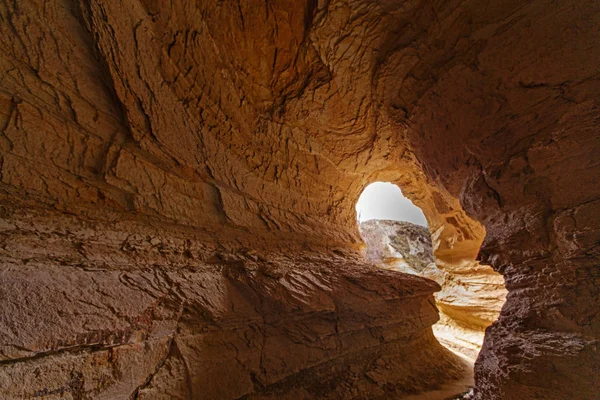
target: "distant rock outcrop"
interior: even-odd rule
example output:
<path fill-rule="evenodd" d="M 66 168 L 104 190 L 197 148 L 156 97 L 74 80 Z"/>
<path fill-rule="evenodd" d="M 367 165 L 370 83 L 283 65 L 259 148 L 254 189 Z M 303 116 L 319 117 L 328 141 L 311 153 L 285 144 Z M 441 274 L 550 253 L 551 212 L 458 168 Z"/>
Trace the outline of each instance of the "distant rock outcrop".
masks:
<path fill-rule="evenodd" d="M 430 233 L 426 227 L 413 224 L 409 222 L 388 220 L 378 220 L 374 219 L 360 223 L 359 228 L 361 235 L 367 244 L 365 251 L 365 258 L 369 261 L 377 263 L 398 264 L 400 268 L 408 268 L 406 272 L 420 274 L 430 264 L 434 262 L 432 246 Z"/>

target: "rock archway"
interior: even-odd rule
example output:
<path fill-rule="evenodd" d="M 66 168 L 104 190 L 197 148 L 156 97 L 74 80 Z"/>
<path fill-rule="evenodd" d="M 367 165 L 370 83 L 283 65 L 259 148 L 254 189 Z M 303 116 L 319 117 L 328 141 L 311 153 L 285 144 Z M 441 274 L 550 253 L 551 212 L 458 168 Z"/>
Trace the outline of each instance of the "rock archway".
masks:
<path fill-rule="evenodd" d="M 0 297 L 0 393 L 9 398 L 45 397 L 100 398 L 194 398 L 199 391 L 214 398 L 283 396 L 315 398 L 317 391 L 332 398 L 415 394 L 452 378 L 454 361 L 435 345 L 429 326 L 438 318 L 431 304 L 436 285 L 405 275 L 384 275 L 361 263 L 352 203 L 368 181 L 396 181 L 422 210 L 434 209 L 438 258 L 479 260 L 503 274 L 509 294 L 498 321 L 489 328 L 474 372 L 476 398 L 590 399 L 599 385 L 598 181 L 599 11 L 597 2 L 429 2 L 355 1 L 209 2 L 141 0 L 122 2 L 56 0 L 42 4 L 34 1 L 0 2 L 0 158 L 2 290 Z M 416 346 L 427 350 L 427 358 L 410 350 Z M 349 384 L 334 388 L 333 377 Z"/>

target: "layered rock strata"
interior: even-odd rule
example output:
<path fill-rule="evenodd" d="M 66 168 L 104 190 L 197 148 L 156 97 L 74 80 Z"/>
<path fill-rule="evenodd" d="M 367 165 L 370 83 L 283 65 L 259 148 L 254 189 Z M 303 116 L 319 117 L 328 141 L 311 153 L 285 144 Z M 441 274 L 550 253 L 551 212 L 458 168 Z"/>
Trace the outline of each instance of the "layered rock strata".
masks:
<path fill-rule="evenodd" d="M 3 312 L 0 327 L 0 393 L 2 398 L 145 399 L 308 398 L 396 398 L 426 390 L 461 376 L 463 364 L 435 342 L 430 327 L 439 318 L 431 294 L 440 288 L 433 282 L 405 274 L 386 271 L 338 256 L 318 257 L 309 252 L 291 258 L 276 252 L 233 252 L 225 246 L 212 246 L 201 235 L 175 227 L 164 229 L 124 220 L 111 224 L 75 219 L 30 208 L 26 211 L 5 209 L 0 235 Z"/>
<path fill-rule="evenodd" d="M 373 219 L 359 223 L 358 228 L 366 247 L 363 251 L 366 260 L 379 264 L 388 264 L 406 272 L 418 275 L 434 261 L 430 231 L 425 227 L 402 221 Z"/>
<path fill-rule="evenodd" d="M 532 398 L 588 400 L 598 395 L 600 362 L 599 202 L 599 125 L 600 4 L 594 0 L 540 1 L 453 0 L 440 2 L 365 0 L 245 2 L 175 0 L 168 2 L 145 0 L 122 2 L 59 0 L 51 1 L 0 1 L 0 207 L 5 231 L 3 289 L 1 309 L 7 325 L 6 357 L 29 358 L 32 368 L 52 346 L 78 348 L 127 328 L 120 318 L 138 318 L 141 292 L 120 297 L 109 288 L 128 270 L 177 270 L 187 257 L 186 240 L 203 249 L 207 262 L 218 250 L 225 260 L 239 260 L 245 253 L 300 272 L 324 264 L 331 274 L 352 266 L 361 271 L 354 204 L 364 187 L 374 181 L 393 181 L 427 215 L 437 265 L 443 270 L 480 261 L 503 274 L 509 294 L 497 321 L 489 328 L 475 368 L 474 397 L 487 400 Z M 121 348 L 137 360 L 123 392 L 143 381 L 172 346 L 161 341 Z M 40 395 L 59 397 L 66 377 L 69 387 L 88 387 L 77 373 L 64 372 L 54 363 L 38 376 Z M 124 250 L 157 246 L 150 258 L 123 259 L 120 252 L 101 252 L 95 240 L 123 223 Z M 92 263 L 113 272 L 86 271 L 88 280 L 72 270 L 65 254 L 101 255 Z M 179 238 L 182 255 L 166 254 L 171 247 L 141 240 L 147 237 Z M 23 217 L 17 211 L 33 216 L 25 226 L 39 226 L 38 233 L 23 238 L 16 233 Z M 192 284 L 190 291 L 220 292 L 207 276 Z M 91 221 L 83 240 L 70 232 L 78 222 Z M 161 371 L 186 371 L 177 354 Z M 89 359 L 101 387 L 107 381 L 100 363 Z M 111 305 L 98 321 L 93 316 L 100 301 Z M 81 290 L 81 298 L 59 292 L 58 285 Z M 202 309 L 184 315 L 195 315 L 197 327 L 205 324 Z M 182 234 L 152 233 L 177 228 Z M 59 303 L 61 312 L 42 312 Z M 18 368 L 9 359 L 1 367 Z M 15 382 L 26 376 L 15 370 Z M 38 291 L 26 292 L 30 281 Z M 232 297 L 231 305 L 247 301 Z M 109 357 L 103 349 L 95 356 Z"/>

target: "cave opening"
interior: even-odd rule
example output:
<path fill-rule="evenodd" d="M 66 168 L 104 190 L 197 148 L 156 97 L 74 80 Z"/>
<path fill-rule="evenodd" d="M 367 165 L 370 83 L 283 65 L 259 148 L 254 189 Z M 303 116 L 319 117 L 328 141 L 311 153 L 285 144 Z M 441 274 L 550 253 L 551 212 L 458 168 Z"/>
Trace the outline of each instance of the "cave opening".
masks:
<path fill-rule="evenodd" d="M 395 184 L 388 182 L 374 182 L 366 187 L 361 194 L 356 204 L 357 218 L 359 223 L 371 220 L 390 220 L 403 221 L 422 226 L 427 227 L 427 221 L 425 215 L 421 209 L 413 204 L 412 201 L 403 195 L 401 189 Z"/>
<path fill-rule="evenodd" d="M 426 218 L 424 212 L 409 199 L 403 195 L 401 189 L 395 184 L 388 182 L 374 182 L 366 187 L 361 194 L 356 204 L 357 218 L 360 233 L 366 245 L 362 253 L 366 259 L 382 267 L 421 276 L 425 267 L 434 262 L 433 249 Z"/>
<path fill-rule="evenodd" d="M 374 182 L 363 189 L 356 204 L 356 210 L 358 229 L 365 244 L 363 255 L 366 260 L 381 267 L 423 277 L 437 282 L 442 289 L 434 295 L 440 319 L 432 328 L 435 336 L 442 345 L 473 365 L 482 347 L 486 328 L 497 319 L 506 296 L 506 291 L 503 278 L 490 267 L 475 260 L 475 255 L 485 234 L 484 230 L 477 231 L 479 224 L 466 216 L 462 210 L 450 210 L 453 207 L 441 206 L 441 195 L 435 192 L 420 199 L 419 204 L 423 209 L 404 196 L 399 186 L 390 182 Z"/>

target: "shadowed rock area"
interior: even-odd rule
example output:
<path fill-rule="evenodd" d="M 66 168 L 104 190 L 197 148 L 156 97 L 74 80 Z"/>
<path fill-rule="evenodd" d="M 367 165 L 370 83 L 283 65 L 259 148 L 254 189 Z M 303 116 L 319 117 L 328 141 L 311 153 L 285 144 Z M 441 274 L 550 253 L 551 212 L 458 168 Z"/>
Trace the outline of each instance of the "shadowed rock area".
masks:
<path fill-rule="evenodd" d="M 436 266 L 442 274 L 465 277 L 455 285 L 481 285 L 468 276 L 502 276 L 509 294 L 497 320 L 488 328 L 474 371 L 473 398 L 480 400 L 510 399 L 587 400 L 595 398 L 600 384 L 600 191 L 600 72 L 600 4 L 596 1 L 353 1 L 194 1 L 0 0 L 0 399 L 78 399 L 391 398 L 425 395 L 461 378 L 465 365 L 436 341 L 430 328 L 438 319 L 433 294 L 442 313 L 458 320 L 492 322 L 486 305 L 465 314 L 453 298 L 443 299 L 448 285 L 377 267 L 363 258 L 354 205 L 365 186 L 378 180 L 396 184 L 427 216 Z"/>
<path fill-rule="evenodd" d="M 221 243 L 218 247 L 197 231 L 175 225 L 158 227 L 120 218 L 111 224 L 90 221 L 26 206 L 4 211 L 12 223 L 5 222 L 0 236 L 4 250 L 2 256 L 3 308 L 1 335 L 0 393 L 6 398 L 216 398 L 392 398 L 417 393 L 460 378 L 465 364 L 437 343 L 429 327 L 439 319 L 432 295 L 439 288 L 435 282 L 410 275 L 381 269 L 348 256 L 328 255 L 300 250 L 290 258 L 281 249 L 245 250 Z"/>
<path fill-rule="evenodd" d="M 430 233 L 427 228 L 407 222 L 388 220 L 369 220 L 359 224 L 359 230 L 366 245 L 364 250 L 365 258 L 382 268 L 421 276 L 436 281 L 442 289 L 434 295 L 441 319 L 432 327 L 437 339 L 447 347 L 475 362 L 483 342 L 485 329 L 498 318 L 501 308 L 505 301 L 506 293 L 503 278 L 489 267 L 475 262 L 458 265 L 446 265 L 440 268 L 435 264 Z"/>

